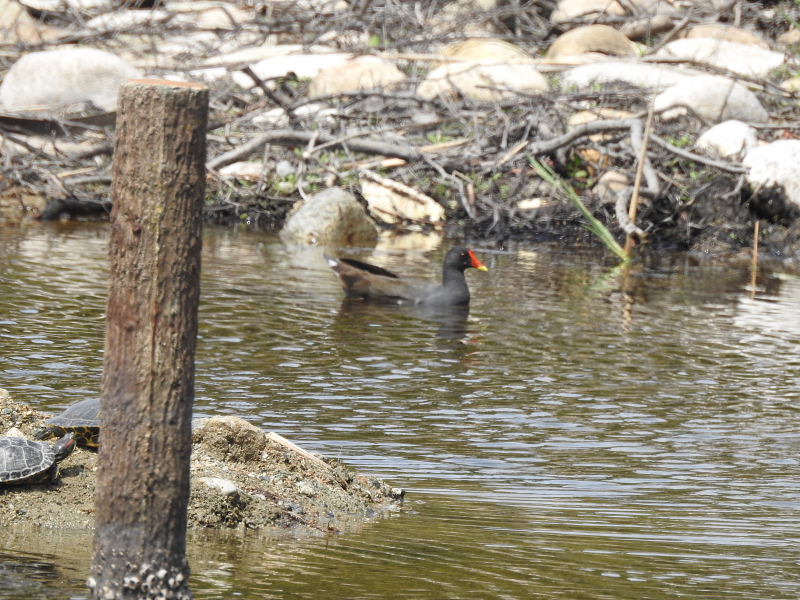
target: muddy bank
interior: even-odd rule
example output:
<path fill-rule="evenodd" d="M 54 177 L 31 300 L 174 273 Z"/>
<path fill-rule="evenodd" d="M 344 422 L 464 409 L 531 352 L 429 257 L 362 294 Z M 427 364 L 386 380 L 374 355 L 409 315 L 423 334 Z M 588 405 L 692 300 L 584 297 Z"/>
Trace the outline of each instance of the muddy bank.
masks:
<path fill-rule="evenodd" d="M 402 491 L 374 478 L 361 475 L 334 460 L 318 458 L 294 447 L 277 436 L 272 437 L 236 416 L 200 420 L 194 430 L 191 465 L 192 489 L 188 514 L 190 528 L 212 527 L 290 531 L 300 534 L 337 532 L 354 528 L 371 519 L 402 509 Z M 0 487 L 0 527 L 22 522 L 49 528 L 84 529 L 94 526 L 94 497 L 97 469 L 97 452 L 79 448 L 60 465 L 60 477 L 55 484 Z M 0 434 L 5 435 L 15 428 L 30 438 L 49 416 L 13 400 L 0 389 Z"/>

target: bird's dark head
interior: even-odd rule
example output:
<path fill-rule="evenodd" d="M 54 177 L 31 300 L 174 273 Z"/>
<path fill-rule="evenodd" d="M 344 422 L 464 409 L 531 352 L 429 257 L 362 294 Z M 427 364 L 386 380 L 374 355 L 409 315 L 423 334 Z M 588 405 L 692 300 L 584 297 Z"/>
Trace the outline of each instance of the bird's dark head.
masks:
<path fill-rule="evenodd" d="M 478 259 L 474 251 L 464 247 L 458 246 L 452 248 L 445 257 L 444 265 L 445 269 L 452 268 L 463 271 L 469 268 L 475 268 L 481 271 L 488 271 L 488 267 Z"/>

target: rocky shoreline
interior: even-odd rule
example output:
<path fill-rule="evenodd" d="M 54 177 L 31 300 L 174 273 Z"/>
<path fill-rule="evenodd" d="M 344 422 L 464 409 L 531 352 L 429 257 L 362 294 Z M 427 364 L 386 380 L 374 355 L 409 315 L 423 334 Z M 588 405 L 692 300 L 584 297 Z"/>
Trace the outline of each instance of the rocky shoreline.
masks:
<path fill-rule="evenodd" d="M 220 528 L 291 532 L 295 534 L 324 534 L 350 530 L 376 518 L 403 510 L 403 491 L 376 479 L 359 474 L 336 461 L 311 455 L 278 435 L 266 433 L 239 417 L 216 417 L 199 421 L 194 429 L 191 468 L 192 487 L 188 515 L 190 528 Z M 60 465 L 60 476 L 55 483 L 0 487 L 0 526 L 22 523 L 48 528 L 86 529 L 94 526 L 94 493 L 96 482 L 97 452 L 79 447 Z M 49 416 L 11 399 L 4 390 L 0 390 L 0 435 L 23 435 L 29 438 Z"/>

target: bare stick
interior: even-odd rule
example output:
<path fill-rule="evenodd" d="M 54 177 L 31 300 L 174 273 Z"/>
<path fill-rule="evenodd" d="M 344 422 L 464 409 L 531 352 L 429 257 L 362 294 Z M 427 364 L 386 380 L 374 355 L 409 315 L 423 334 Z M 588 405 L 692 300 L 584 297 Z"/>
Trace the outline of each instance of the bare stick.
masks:
<path fill-rule="evenodd" d="M 322 467 L 327 470 L 331 470 L 331 466 L 324 462 L 323 460 L 307 451 L 280 435 L 274 432 L 268 432 L 267 437 L 272 441 L 291 450 L 296 453 Z"/>
<path fill-rule="evenodd" d="M 635 225 L 637 212 L 638 208 L 639 192 L 645 164 L 647 157 L 647 149 L 652 128 L 653 114 L 654 114 L 653 105 L 651 104 L 649 109 L 644 131 L 634 180 L 633 191 L 629 208 L 628 215 L 631 223 Z M 629 232 L 626 236 L 626 241 L 624 249 L 626 255 L 630 258 L 634 243 L 634 237 Z"/>
<path fill-rule="evenodd" d="M 754 226 L 754 232 L 752 256 L 751 267 L 751 292 L 755 294 L 757 279 L 759 245 L 760 227 L 760 221 L 756 219 Z"/>

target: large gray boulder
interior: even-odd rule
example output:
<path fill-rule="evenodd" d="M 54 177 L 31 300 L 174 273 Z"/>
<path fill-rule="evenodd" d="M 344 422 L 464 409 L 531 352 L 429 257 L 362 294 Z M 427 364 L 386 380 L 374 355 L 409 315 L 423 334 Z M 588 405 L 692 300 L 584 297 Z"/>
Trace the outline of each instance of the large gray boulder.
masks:
<path fill-rule="evenodd" d="M 328 246 L 374 246 L 378 237 L 378 230 L 363 207 L 352 194 L 338 187 L 334 187 L 322 191 L 310 197 L 296 208 L 287 219 L 280 233 L 281 239 L 286 243 Z"/>

